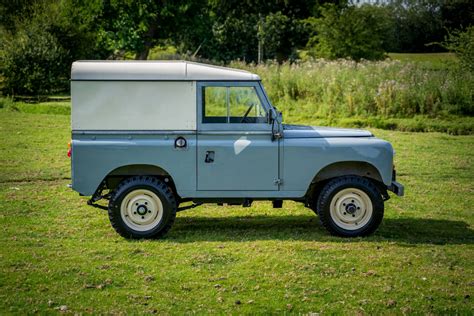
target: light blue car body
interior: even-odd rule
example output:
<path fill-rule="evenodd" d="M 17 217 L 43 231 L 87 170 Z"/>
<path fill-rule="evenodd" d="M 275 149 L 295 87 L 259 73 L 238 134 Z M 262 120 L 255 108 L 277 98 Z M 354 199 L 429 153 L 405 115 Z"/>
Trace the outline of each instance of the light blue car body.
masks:
<path fill-rule="evenodd" d="M 285 199 L 302 200 L 307 198 L 312 186 L 320 181 L 338 176 L 354 174 L 373 179 L 383 191 L 390 190 L 402 196 L 404 187 L 395 186 L 393 167 L 393 148 L 389 142 L 374 137 L 370 132 L 362 130 L 304 126 L 282 124 L 281 117 L 271 104 L 260 81 L 196 81 L 196 106 L 197 125 L 195 130 L 165 130 L 72 130 L 72 188 L 83 196 L 93 195 L 104 182 L 109 182 L 109 187 L 114 185 L 112 179 L 135 175 L 153 175 L 164 177 L 172 186 L 179 198 L 216 201 L 228 199 L 258 199 L 281 200 Z M 202 90 L 203 86 L 254 86 L 259 98 L 269 115 L 269 121 L 264 123 L 220 124 L 202 123 Z M 183 148 L 176 148 L 176 138 L 184 138 L 187 145 Z"/>

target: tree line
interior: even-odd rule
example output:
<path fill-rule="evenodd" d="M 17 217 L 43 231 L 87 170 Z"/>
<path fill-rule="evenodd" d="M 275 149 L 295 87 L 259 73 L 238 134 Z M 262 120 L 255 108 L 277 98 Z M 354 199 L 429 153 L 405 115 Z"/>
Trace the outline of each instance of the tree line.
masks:
<path fill-rule="evenodd" d="M 196 58 L 222 63 L 238 60 L 257 62 L 268 59 L 281 61 L 297 59 L 303 54 L 317 58 L 383 59 L 386 52 L 423 52 L 444 50 L 443 46 L 432 44 L 443 42 L 450 33 L 465 29 L 472 24 L 474 13 L 474 2 L 469 0 L 401 0 L 387 1 L 379 5 L 355 4 L 350 1 L 300 0 L 272 0 L 268 1 L 248 0 L 67 0 L 12 0 L 3 2 L 0 6 L 0 71 L 3 78 L 3 86 L 7 94 L 44 94 L 67 88 L 67 81 L 71 62 L 80 59 L 147 59 L 155 46 L 172 46 L 181 58 Z"/>

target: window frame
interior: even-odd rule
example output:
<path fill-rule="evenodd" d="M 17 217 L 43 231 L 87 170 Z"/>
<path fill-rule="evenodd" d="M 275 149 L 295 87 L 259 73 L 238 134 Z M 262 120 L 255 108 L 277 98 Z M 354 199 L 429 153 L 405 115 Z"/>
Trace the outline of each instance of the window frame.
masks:
<path fill-rule="evenodd" d="M 229 123 L 229 107 L 227 106 L 227 123 L 203 123 L 204 113 L 204 102 L 202 90 L 206 87 L 253 87 L 267 116 L 272 107 L 269 103 L 260 81 L 198 81 L 196 85 L 197 93 L 197 115 L 198 129 L 210 131 L 213 130 L 225 130 L 242 131 L 246 130 L 271 131 L 271 125 L 269 122 L 253 123 Z"/>

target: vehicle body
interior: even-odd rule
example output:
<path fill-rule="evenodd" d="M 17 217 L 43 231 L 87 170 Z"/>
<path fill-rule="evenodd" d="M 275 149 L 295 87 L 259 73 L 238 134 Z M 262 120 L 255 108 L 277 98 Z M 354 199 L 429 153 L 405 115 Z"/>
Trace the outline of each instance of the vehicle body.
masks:
<path fill-rule="evenodd" d="M 121 235 L 128 237 L 161 237 L 171 227 L 176 211 L 206 203 L 224 203 L 248 206 L 255 200 L 271 200 L 276 208 L 281 207 L 283 200 L 299 201 L 318 212 L 323 222 L 331 233 L 344 236 L 367 235 L 376 229 L 383 215 L 383 201 L 389 198 L 387 189 L 403 196 L 403 186 L 396 182 L 393 161 L 394 152 L 390 143 L 374 137 L 370 132 L 361 130 L 289 125 L 283 124 L 281 115 L 271 104 L 258 76 L 245 71 L 181 61 L 130 62 L 126 61 L 79 61 L 72 64 L 71 84 L 72 102 L 72 189 L 85 196 L 91 196 L 90 205 L 103 198 L 109 199 L 109 214 L 112 224 Z M 348 201 L 338 206 L 336 202 L 323 213 L 323 194 L 330 200 L 343 188 L 354 188 L 336 198 Z M 349 215 L 359 222 L 361 229 L 344 221 L 343 213 L 351 202 Z M 382 202 L 381 216 L 374 217 L 376 207 Z M 178 207 L 184 202 L 194 202 L 192 206 Z M 334 181 L 338 188 L 327 191 Z M 366 209 L 365 214 L 358 214 L 356 209 Z M 340 218 L 332 218 L 340 208 Z"/>

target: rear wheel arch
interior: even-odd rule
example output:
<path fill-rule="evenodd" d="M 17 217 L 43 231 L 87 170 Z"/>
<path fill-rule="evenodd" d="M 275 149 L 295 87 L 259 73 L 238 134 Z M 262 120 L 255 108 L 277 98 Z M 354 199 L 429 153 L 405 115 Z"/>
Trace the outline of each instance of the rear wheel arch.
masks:
<path fill-rule="evenodd" d="M 170 188 L 174 193 L 177 197 L 177 192 L 175 184 L 173 179 L 171 175 L 164 169 L 160 167 L 155 165 L 145 164 L 131 164 L 129 165 L 124 165 L 116 168 L 109 172 L 105 177 L 102 182 L 106 184 L 108 189 L 113 190 L 118 187 L 118 186 L 124 179 L 136 176 L 152 176 L 159 179 L 163 180 Z"/>

